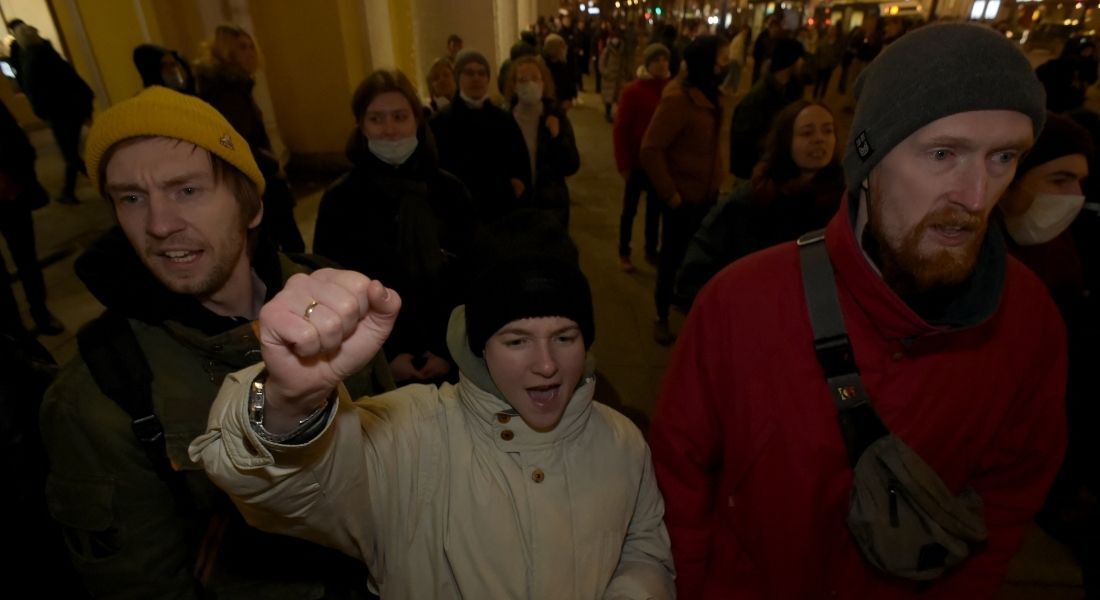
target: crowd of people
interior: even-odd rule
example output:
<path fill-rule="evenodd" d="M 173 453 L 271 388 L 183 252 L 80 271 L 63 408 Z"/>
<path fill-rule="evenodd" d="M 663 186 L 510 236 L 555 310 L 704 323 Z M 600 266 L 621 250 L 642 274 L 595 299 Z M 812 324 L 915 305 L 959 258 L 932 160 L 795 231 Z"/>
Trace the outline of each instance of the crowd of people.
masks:
<path fill-rule="evenodd" d="M 21 485 L 10 508 L 32 516 L 22 529 L 58 567 L 50 589 L 97 597 L 550 598 L 911 597 L 989 597 L 998 590 L 1033 518 L 1079 557 L 1088 589 L 1096 585 L 1095 385 L 1097 209 L 1088 183 L 1100 121 L 1077 91 L 1096 60 L 1079 46 L 1037 74 L 1016 44 L 992 28 L 953 22 L 908 29 L 900 19 L 869 19 L 846 35 L 838 25 L 790 29 L 775 15 L 756 33 L 741 25 L 725 33 L 566 18 L 542 19 L 522 34 L 500 66 L 453 34 L 419 86 L 398 68 L 369 72 L 349 99 L 348 168 L 321 196 L 310 255 L 293 215 L 295 200 L 252 93 L 262 58 L 253 36 L 238 26 L 221 25 L 193 64 L 178 51 L 145 43 L 132 53 L 145 90 L 95 115 L 82 156 L 77 143 L 92 114 L 92 91 L 30 24 L 11 21 L 19 83 L 61 147 L 67 170 L 59 202 L 71 203 L 80 172 L 109 204 L 118 224 L 76 259 L 76 274 L 107 311 L 79 330 L 77 357 L 58 369 L 32 338 L 63 328 L 46 308 L 30 219 L 51 198 L 34 174 L 34 148 L 7 109 L 0 112 L 0 223 L 17 262 L 36 330 L 24 330 L 8 281 L 0 281 L 0 342 L 17 345 L 2 394 L 6 431 L 39 416 L 13 446 Z M 597 331 L 592 291 L 570 233 L 570 178 L 582 163 L 572 120 L 590 81 L 598 92 L 624 186 L 617 242 L 619 269 L 633 274 L 632 233 L 644 193 L 644 259 L 656 268 L 654 341 L 673 347 L 652 424 L 644 427 L 602 397 L 592 348 Z M 852 113 L 846 144 L 828 93 Z M 14 412 L 11 399 L 24 395 L 41 399 Z M 688 313 L 680 332 L 670 326 L 675 308 Z"/>

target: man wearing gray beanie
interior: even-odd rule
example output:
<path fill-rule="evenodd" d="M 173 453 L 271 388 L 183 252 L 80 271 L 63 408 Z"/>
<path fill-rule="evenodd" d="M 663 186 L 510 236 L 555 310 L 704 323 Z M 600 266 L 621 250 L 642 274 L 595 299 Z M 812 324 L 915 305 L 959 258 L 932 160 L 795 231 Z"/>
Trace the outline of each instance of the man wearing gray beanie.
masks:
<path fill-rule="evenodd" d="M 846 598 L 906 597 L 919 591 L 936 598 L 992 597 L 1000 587 L 1026 527 L 1041 504 L 1060 463 L 1065 444 L 1066 331 L 1054 305 L 1038 278 L 1007 254 L 1002 233 L 990 224 L 990 214 L 1044 124 L 1044 92 L 1019 47 L 991 29 L 965 23 L 924 26 L 894 42 L 865 69 L 855 86 L 857 105 L 844 163 L 848 192 L 827 229 L 741 259 L 715 277 L 697 298 L 671 357 L 649 436 L 674 551 L 679 598 L 839 596 Z"/>

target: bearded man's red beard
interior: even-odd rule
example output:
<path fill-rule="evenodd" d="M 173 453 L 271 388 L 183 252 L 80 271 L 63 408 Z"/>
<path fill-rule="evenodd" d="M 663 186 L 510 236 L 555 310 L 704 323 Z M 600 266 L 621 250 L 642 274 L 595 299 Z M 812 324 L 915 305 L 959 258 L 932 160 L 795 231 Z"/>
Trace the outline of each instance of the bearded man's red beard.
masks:
<path fill-rule="evenodd" d="M 973 272 L 988 228 L 988 218 L 956 207 L 944 207 L 926 215 L 917 225 L 900 239 L 893 239 L 883 229 L 880 202 L 868 202 L 869 210 L 868 229 L 877 243 L 879 264 L 884 279 L 891 288 L 902 295 L 927 292 L 939 288 L 963 283 Z M 930 233 L 934 237 L 936 229 L 968 235 L 969 239 L 963 244 L 953 247 L 937 247 L 929 252 L 921 249 L 921 243 Z"/>

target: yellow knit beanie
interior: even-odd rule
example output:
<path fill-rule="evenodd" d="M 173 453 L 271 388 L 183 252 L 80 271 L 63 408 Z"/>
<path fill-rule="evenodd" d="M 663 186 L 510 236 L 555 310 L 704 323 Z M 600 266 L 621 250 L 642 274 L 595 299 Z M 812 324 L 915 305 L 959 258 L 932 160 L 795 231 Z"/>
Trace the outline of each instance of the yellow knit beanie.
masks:
<path fill-rule="evenodd" d="M 161 86 L 151 86 L 134 97 L 119 103 L 95 117 L 85 148 L 85 159 L 93 185 L 99 190 L 99 164 L 105 153 L 117 143 L 130 138 L 149 136 L 172 138 L 192 143 L 227 161 L 255 183 L 260 194 L 265 190 L 265 181 L 245 140 L 214 107 L 199 99 Z"/>

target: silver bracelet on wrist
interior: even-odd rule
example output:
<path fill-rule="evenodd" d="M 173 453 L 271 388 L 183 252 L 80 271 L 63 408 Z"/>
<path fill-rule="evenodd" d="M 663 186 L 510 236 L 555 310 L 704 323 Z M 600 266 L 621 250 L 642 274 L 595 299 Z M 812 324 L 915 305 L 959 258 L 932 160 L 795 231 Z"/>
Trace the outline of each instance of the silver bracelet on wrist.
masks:
<path fill-rule="evenodd" d="M 265 441 L 278 444 L 284 443 L 294 438 L 315 424 L 318 418 L 326 413 L 326 409 L 331 405 L 331 397 L 304 418 L 299 420 L 296 427 L 289 432 L 278 434 L 269 432 L 264 426 L 264 415 L 266 396 L 266 383 L 268 372 L 265 367 L 250 384 L 248 408 L 250 424 L 254 432 Z"/>

